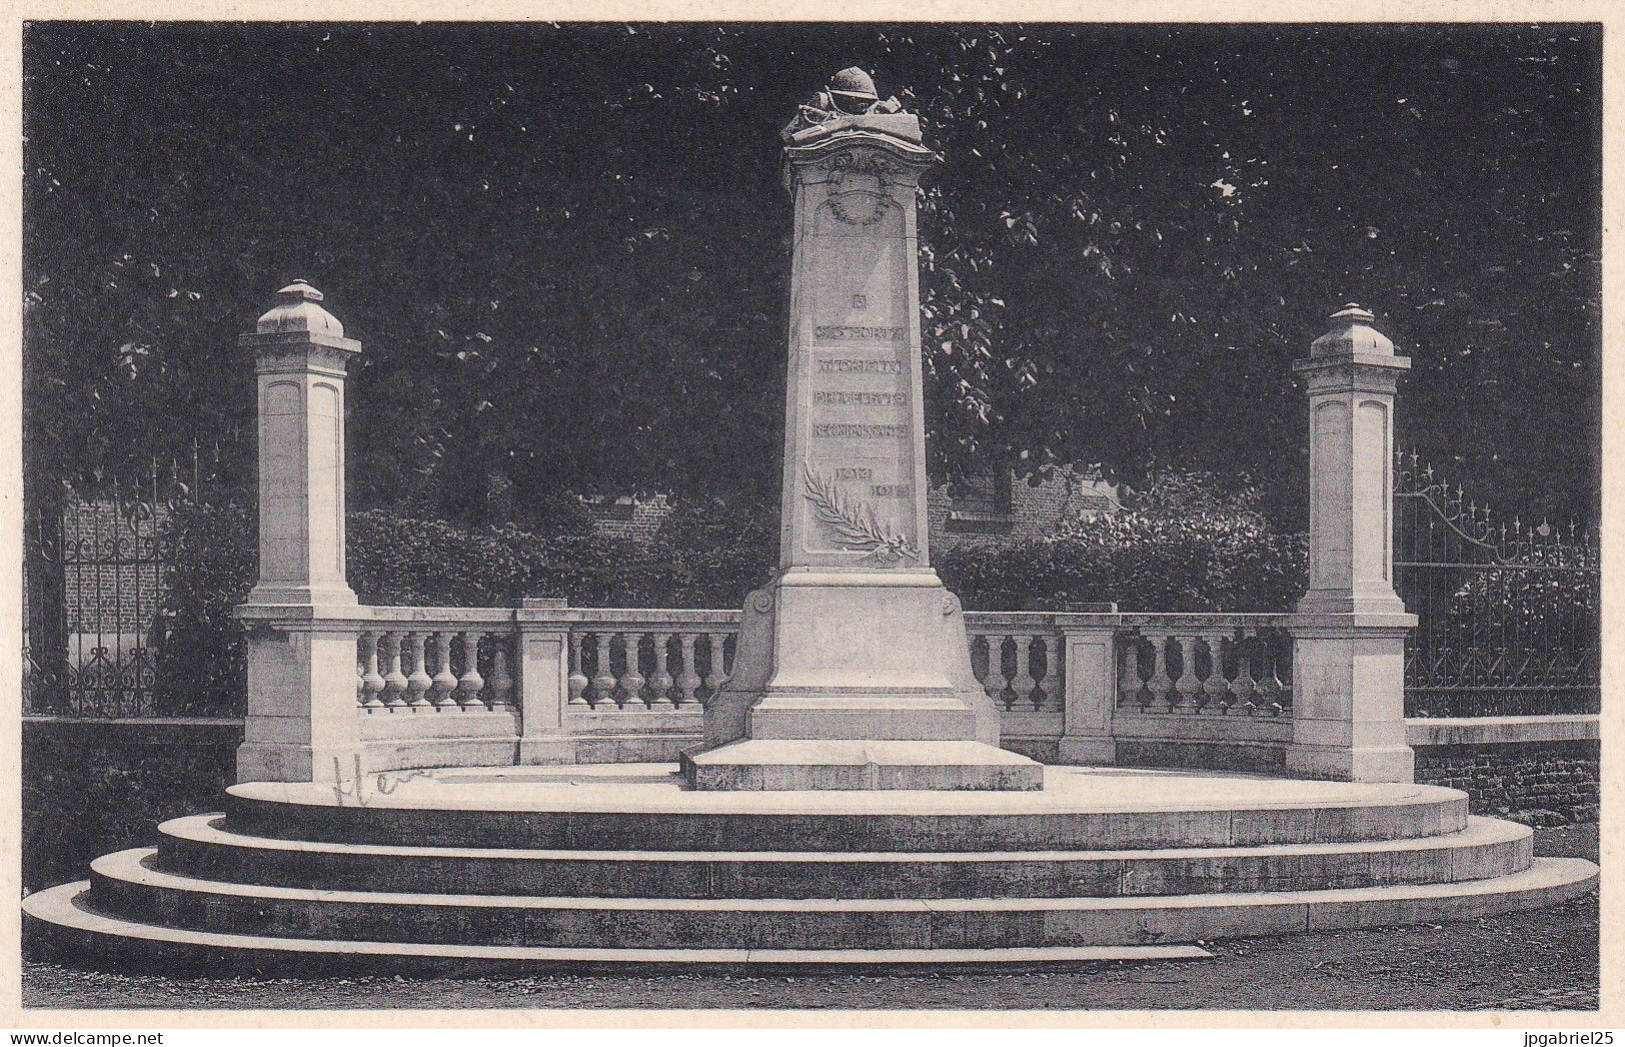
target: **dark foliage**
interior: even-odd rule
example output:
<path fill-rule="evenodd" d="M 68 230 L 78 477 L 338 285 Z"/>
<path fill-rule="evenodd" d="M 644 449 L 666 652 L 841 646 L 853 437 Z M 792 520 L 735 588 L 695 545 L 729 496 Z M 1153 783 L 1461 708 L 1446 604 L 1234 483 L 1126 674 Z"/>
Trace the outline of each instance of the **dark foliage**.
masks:
<path fill-rule="evenodd" d="M 465 528 L 441 521 L 404 517 L 377 509 L 349 514 L 349 577 L 362 602 L 390 605 L 447 606 L 513 606 L 524 597 L 567 597 L 576 607 L 613 605 L 618 592 L 617 571 L 637 558 L 631 544 L 585 535 L 542 536 L 512 526 Z"/>
<path fill-rule="evenodd" d="M 777 512 L 680 502 L 648 547 L 592 536 L 534 534 L 512 526 L 471 528 L 373 510 L 349 514 L 349 577 L 363 603 L 428 606 L 514 606 L 525 596 L 566 597 L 572 606 L 738 607 L 748 592 L 770 580 L 777 555 Z M 1127 610 L 1281 611 L 1304 588 L 1304 536 L 1276 534 L 1260 509 L 1256 486 L 1227 493 L 1210 474 L 1159 473 L 1125 512 L 1077 521 L 1058 537 L 1007 546 L 964 546 L 935 557 L 943 578 L 972 609 L 1060 608 L 1067 602 L 1112 600 Z M 201 701 L 219 714 L 219 694 L 234 692 L 242 656 L 242 628 L 229 615 L 252 585 L 256 552 L 248 514 L 238 505 L 185 508 L 177 517 L 177 563 L 163 613 L 169 640 L 162 648 L 165 710 L 179 714 Z"/>
<path fill-rule="evenodd" d="M 242 711 L 243 671 L 246 648 L 244 627 L 231 616 L 232 608 L 246 596 L 256 577 L 255 527 L 250 512 L 239 503 L 228 501 L 217 504 L 181 504 L 170 520 L 175 562 L 158 613 L 157 627 L 165 638 L 157 652 L 155 705 L 162 715 L 240 715 Z"/>
<path fill-rule="evenodd" d="M 671 564 L 661 598 L 669 606 L 731 608 L 742 604 L 746 594 L 770 581 L 779 558 L 779 515 L 777 505 L 744 507 L 713 501 L 680 501 L 663 522 L 649 551 L 651 558 Z"/>
<path fill-rule="evenodd" d="M 1125 511 L 1079 520 L 1056 536 L 1004 546 L 976 545 L 960 546 L 937 557 L 938 571 L 970 609 L 1064 609 L 1068 603 L 1116 602 L 1123 611 L 1200 612 L 1285 612 L 1304 590 L 1307 574 L 1307 536 L 1276 533 L 1259 507 L 1260 491 L 1250 484 L 1227 492 L 1209 475 L 1166 471 L 1154 474 L 1142 493 L 1128 495 Z"/>
<path fill-rule="evenodd" d="M 933 477 L 1002 462 L 1023 471 L 1077 461 L 1137 479 L 1158 456 L 1257 476 L 1273 515 L 1298 527 L 1304 486 L 1302 403 L 1288 370 L 1340 301 L 1361 299 L 1417 362 L 1399 411 L 1405 440 L 1514 512 L 1594 519 L 1599 423 L 1600 31 L 1581 26 L 1013 26 L 207 25 L 33 22 L 25 32 L 25 435 L 30 474 L 56 474 L 241 434 L 251 411 L 250 365 L 232 346 L 281 280 L 308 276 L 366 348 L 352 386 L 355 503 L 478 525 L 503 520 L 552 531 L 530 515 L 554 490 L 649 491 L 768 504 L 776 489 L 789 207 L 777 182 L 777 127 L 835 69 L 858 62 L 920 114 L 946 161 L 921 190 L 921 277 Z"/>

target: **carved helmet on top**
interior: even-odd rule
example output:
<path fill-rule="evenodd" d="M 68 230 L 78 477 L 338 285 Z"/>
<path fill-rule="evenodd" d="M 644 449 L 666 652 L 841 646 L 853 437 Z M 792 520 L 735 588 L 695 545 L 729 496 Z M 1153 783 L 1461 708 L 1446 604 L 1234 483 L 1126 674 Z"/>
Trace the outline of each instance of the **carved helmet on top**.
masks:
<path fill-rule="evenodd" d="M 860 68 L 853 66 L 836 73 L 830 81 L 829 94 L 833 103 L 843 112 L 853 115 L 865 113 L 879 100 L 875 84 L 871 76 Z"/>

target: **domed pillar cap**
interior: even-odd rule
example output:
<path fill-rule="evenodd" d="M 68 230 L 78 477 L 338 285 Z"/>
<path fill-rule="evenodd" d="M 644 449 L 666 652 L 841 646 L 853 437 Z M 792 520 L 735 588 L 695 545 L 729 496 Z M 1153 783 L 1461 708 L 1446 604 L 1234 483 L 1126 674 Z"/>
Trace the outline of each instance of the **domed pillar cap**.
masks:
<path fill-rule="evenodd" d="M 297 279 L 277 291 L 278 303 L 258 318 L 255 329 L 257 334 L 294 333 L 318 334 L 336 338 L 344 338 L 344 328 L 340 321 L 319 303 L 324 299 L 324 294 L 302 279 Z"/>
<path fill-rule="evenodd" d="M 1348 303 L 1330 317 L 1333 328 L 1312 343 L 1310 354 L 1312 358 L 1339 355 L 1370 355 L 1393 356 L 1395 351 L 1393 342 L 1374 327 L 1375 316 L 1372 312 L 1354 303 Z"/>

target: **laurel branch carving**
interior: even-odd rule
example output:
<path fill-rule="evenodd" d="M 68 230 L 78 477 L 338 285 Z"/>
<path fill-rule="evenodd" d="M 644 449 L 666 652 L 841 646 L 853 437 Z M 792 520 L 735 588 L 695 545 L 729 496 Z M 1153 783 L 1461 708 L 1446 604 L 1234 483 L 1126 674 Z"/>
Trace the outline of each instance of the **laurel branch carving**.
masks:
<path fill-rule="evenodd" d="M 855 502 L 842 493 L 832 481 L 822 476 L 808 464 L 804 464 L 804 482 L 805 494 L 813 505 L 815 517 L 833 528 L 838 543 L 845 549 L 869 551 L 869 555 L 858 562 L 888 567 L 918 559 L 918 551 L 909 539 L 896 534 L 878 520 L 871 502 Z"/>

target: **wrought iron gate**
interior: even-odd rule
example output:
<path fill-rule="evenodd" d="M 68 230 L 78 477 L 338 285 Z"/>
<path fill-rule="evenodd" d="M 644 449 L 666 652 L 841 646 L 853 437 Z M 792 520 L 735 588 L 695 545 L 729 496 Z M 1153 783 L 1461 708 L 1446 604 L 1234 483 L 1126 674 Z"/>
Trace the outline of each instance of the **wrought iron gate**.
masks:
<path fill-rule="evenodd" d="M 153 462 L 148 475 L 137 481 L 101 478 L 30 492 L 24 536 L 24 592 L 23 707 L 25 714 L 95 719 L 234 713 L 232 688 L 213 688 L 200 709 L 192 699 L 173 700 L 163 681 L 173 608 L 169 599 L 177 561 L 178 519 L 199 505 L 198 492 L 207 479 L 195 454 L 188 470 L 173 462 L 163 469 Z M 230 659 L 231 652 L 219 651 L 216 660 Z"/>
<path fill-rule="evenodd" d="M 1465 499 L 1461 488 L 1450 489 L 1414 452 L 1396 456 L 1394 586 L 1419 623 L 1407 640 L 1405 672 L 1406 712 L 1414 716 L 1479 716 L 1598 712 L 1600 702 L 1600 575 L 1597 537 L 1575 528 L 1492 519 L 1490 508 Z"/>

